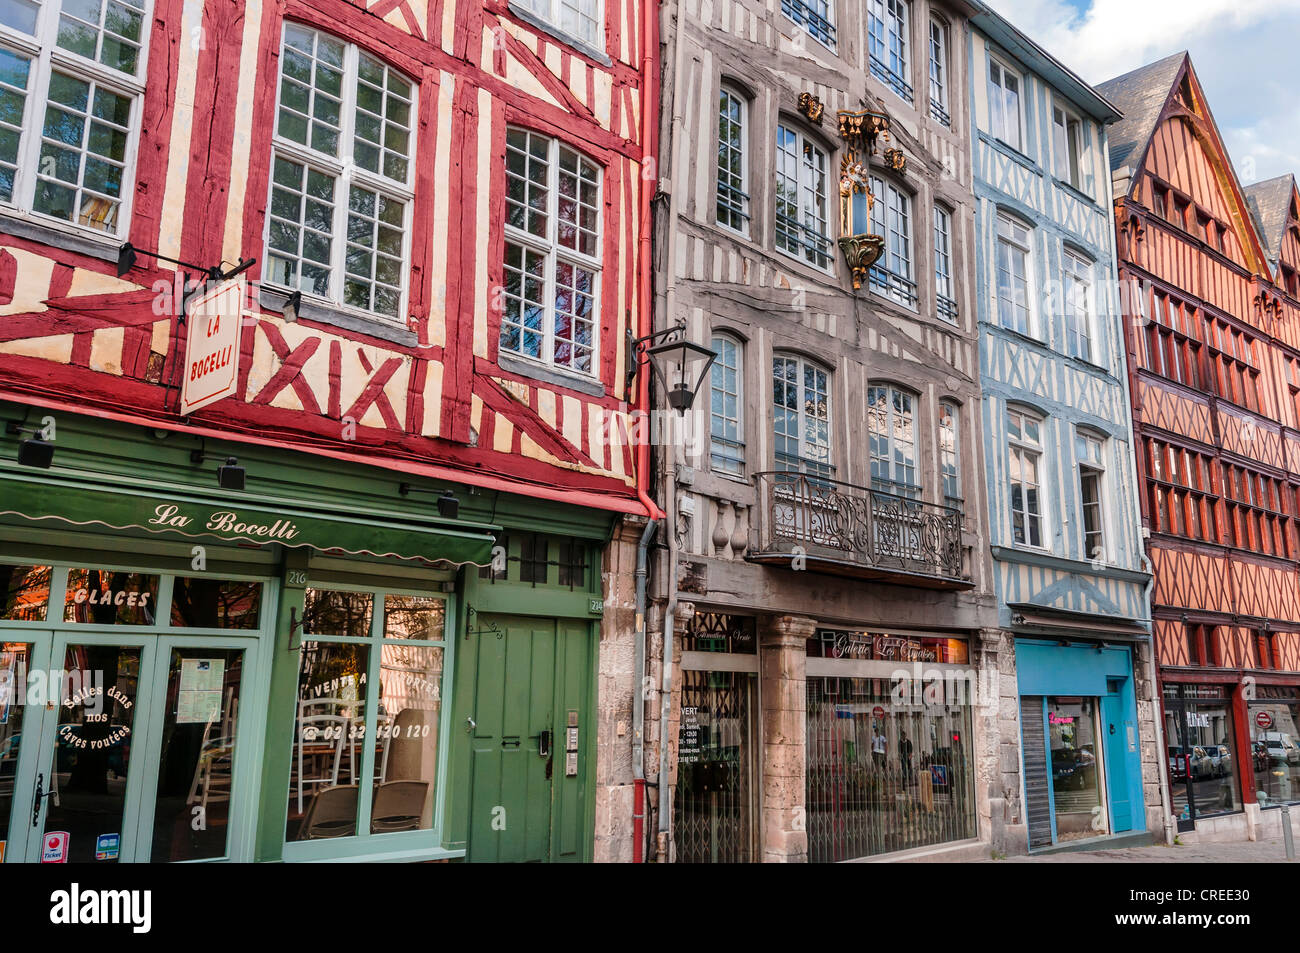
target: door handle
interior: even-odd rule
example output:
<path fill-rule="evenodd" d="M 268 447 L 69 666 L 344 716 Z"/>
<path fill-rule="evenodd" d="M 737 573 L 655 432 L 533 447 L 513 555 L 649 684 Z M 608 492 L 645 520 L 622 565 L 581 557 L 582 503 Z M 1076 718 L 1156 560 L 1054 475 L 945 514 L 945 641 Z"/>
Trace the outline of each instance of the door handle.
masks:
<path fill-rule="evenodd" d="M 32 819 L 32 827 L 35 828 L 39 826 L 39 817 L 43 799 L 53 797 L 55 807 L 60 806 L 57 789 L 52 789 L 47 792 L 43 792 L 43 774 L 38 773 L 34 795 Z"/>
<path fill-rule="evenodd" d="M 552 738 L 553 732 L 549 729 L 541 731 L 539 735 L 538 754 L 541 758 L 547 758 L 551 755 Z"/>
<path fill-rule="evenodd" d="M 475 721 L 472 717 L 468 716 L 466 718 L 466 729 L 467 733 L 471 733 L 477 726 Z"/>
<path fill-rule="evenodd" d="M 502 739 L 501 744 L 502 748 L 519 748 L 521 743 L 519 738 L 517 736 L 513 737 L 506 737 Z"/>

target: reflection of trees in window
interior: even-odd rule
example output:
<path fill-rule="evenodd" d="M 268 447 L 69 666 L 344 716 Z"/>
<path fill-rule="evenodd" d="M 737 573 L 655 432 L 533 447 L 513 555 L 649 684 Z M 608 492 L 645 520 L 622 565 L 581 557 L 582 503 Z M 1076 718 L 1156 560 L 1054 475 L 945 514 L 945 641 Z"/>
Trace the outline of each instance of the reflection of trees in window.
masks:
<path fill-rule="evenodd" d="M 65 617 L 64 621 L 108 625 L 151 625 L 155 623 L 155 609 L 159 580 L 158 576 L 132 572 L 86 569 L 71 569 L 68 574 Z M 123 600 L 119 603 L 116 598 L 123 594 Z M 134 605 L 129 599 L 134 596 Z"/>
<path fill-rule="evenodd" d="M 46 616 L 52 570 L 50 566 L 32 566 L 0 565 L 0 582 L 4 587 L 5 596 L 3 609 L 0 613 L 0 619 L 7 621 L 44 621 Z"/>
<path fill-rule="evenodd" d="M 175 581 L 170 612 L 171 625 L 231 629 L 252 629 L 257 627 L 261 602 L 261 583 L 178 577 Z"/>
<path fill-rule="evenodd" d="M 307 589 L 303 617 L 303 631 L 308 634 L 364 637 L 369 635 L 373 606 L 373 594 L 365 592 L 350 592 L 333 590 Z"/>

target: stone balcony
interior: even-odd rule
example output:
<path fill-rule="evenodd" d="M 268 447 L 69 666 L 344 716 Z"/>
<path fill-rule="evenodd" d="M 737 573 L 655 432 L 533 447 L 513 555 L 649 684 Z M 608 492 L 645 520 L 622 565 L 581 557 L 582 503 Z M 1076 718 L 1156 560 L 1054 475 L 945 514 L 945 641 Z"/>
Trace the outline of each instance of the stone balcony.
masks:
<path fill-rule="evenodd" d="M 932 589 L 973 589 L 962 534 L 963 510 L 821 477 L 787 472 L 764 472 L 756 475 L 757 501 L 751 512 L 751 543 L 745 559 L 754 562 Z"/>

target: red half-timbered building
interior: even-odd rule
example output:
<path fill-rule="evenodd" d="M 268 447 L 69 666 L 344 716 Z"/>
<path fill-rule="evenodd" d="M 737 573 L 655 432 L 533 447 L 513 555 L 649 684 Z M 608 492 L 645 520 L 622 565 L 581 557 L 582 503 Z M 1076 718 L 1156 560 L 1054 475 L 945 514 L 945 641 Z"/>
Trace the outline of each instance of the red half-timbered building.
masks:
<path fill-rule="evenodd" d="M 646 324 L 658 47 L 654 0 L 24 0 L 0 7 L 0 418 L 0 568 L 10 585 L 0 618 L 5 666 L 49 667 L 95 655 L 110 684 L 131 684 L 131 762 L 108 770 L 127 787 L 90 805 L 122 839 L 118 859 L 304 859 L 336 855 L 551 860 L 618 859 L 631 853 L 631 599 L 605 580 L 630 580 L 641 516 L 654 515 L 629 431 L 643 379 L 631 380 L 627 340 Z M 239 366 L 228 396 L 182 415 L 190 323 L 183 318 L 184 281 L 250 261 L 233 349 L 209 366 Z M 0 837 L 43 804 L 27 780 L 70 783 L 103 765 L 64 774 L 58 720 L 31 714 L 21 742 L 2 749 L 21 779 L 0 809 Z M 227 692 L 179 723 L 174 692 L 198 691 L 187 658 L 221 659 Z M 99 614 L 94 635 L 78 627 L 77 599 L 98 605 L 100 592 L 151 592 L 158 612 Z M 201 589 L 225 609 L 186 616 L 187 595 Z M 180 821 L 201 804 L 209 833 L 200 845 Z M 72 829 L 69 854 L 98 850 L 94 834 Z M 32 856 L 25 834 L 10 837 L 6 862 Z M 183 756 L 173 740 L 206 725 Z"/>
<path fill-rule="evenodd" d="M 1098 87 L 1126 116 L 1111 132 L 1120 289 L 1126 303 L 1129 371 L 1145 527 L 1155 577 L 1152 601 L 1166 752 L 1160 761 L 1180 831 L 1241 832 L 1278 821 L 1266 808 L 1300 798 L 1300 752 L 1296 747 L 1300 702 L 1300 605 L 1297 601 L 1300 499 L 1300 340 L 1295 281 L 1300 262 L 1294 185 L 1290 178 L 1242 189 L 1188 56 L 1180 53 Z"/>

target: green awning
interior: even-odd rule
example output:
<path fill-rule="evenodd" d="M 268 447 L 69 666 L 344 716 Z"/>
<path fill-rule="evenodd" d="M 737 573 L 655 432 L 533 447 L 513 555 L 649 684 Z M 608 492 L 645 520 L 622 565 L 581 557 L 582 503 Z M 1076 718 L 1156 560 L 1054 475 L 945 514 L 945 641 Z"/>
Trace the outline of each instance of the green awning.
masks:
<path fill-rule="evenodd" d="M 204 538 L 234 543 L 270 543 L 357 555 L 489 565 L 496 526 L 454 521 L 412 519 L 409 515 L 321 510 L 283 506 L 273 501 L 255 499 L 249 506 L 238 499 L 216 499 L 196 494 L 148 487 L 61 479 L 47 472 L 33 474 L 8 471 L 0 474 L 0 515 L 16 515 L 32 520 L 48 520 L 79 526 L 101 526 L 123 531 L 142 531 L 167 537 Z"/>

